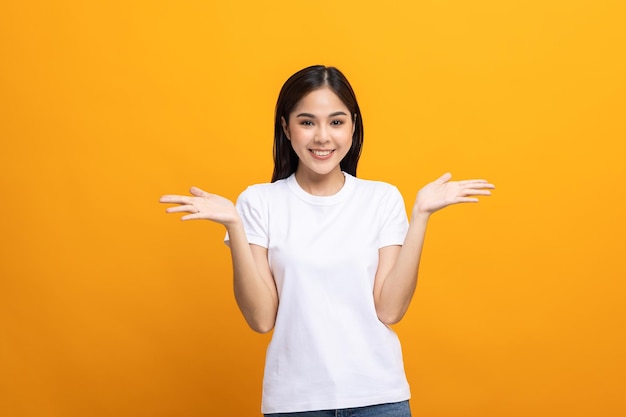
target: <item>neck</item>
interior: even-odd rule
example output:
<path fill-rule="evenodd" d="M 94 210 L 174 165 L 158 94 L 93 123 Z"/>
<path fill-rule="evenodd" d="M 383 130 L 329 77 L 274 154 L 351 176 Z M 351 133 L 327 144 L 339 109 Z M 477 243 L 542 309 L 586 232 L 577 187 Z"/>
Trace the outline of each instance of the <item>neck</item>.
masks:
<path fill-rule="evenodd" d="M 319 196 L 329 196 L 338 193 L 342 188 L 345 182 L 345 177 L 343 173 L 339 168 L 327 174 L 323 174 L 307 173 L 298 169 L 295 174 L 296 181 L 303 190 L 312 195 Z"/>

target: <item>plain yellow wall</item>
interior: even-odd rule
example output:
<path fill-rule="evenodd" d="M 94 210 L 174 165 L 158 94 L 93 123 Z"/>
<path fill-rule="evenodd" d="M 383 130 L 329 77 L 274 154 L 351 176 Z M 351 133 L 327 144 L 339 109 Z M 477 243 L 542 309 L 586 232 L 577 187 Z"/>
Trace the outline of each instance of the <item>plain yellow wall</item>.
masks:
<path fill-rule="evenodd" d="M 0 265 L 0 415 L 10 417 L 259 416 L 263 356 L 268 337 L 248 330 L 232 298 L 230 261 L 220 225 L 181 222 L 157 202 L 160 194 L 185 192 L 192 184 L 234 199 L 249 184 L 270 180 L 273 107 L 280 87 L 288 75 L 305 66 L 320 63 L 340 67 L 352 82 L 363 110 L 366 142 L 358 176 L 392 182 L 403 192 L 409 209 L 418 188 L 448 170 L 458 178 L 482 176 L 497 184 L 495 195 L 477 205 L 450 208 L 431 219 L 417 295 L 405 320 L 395 328 L 402 338 L 414 414 L 422 417 L 625 416 L 626 289 L 624 191 L 626 145 L 626 7 L 623 1 L 596 0 L 319 2 L 135 1 L 4 1 L 0 7 L 0 215 L 2 242 Z"/>

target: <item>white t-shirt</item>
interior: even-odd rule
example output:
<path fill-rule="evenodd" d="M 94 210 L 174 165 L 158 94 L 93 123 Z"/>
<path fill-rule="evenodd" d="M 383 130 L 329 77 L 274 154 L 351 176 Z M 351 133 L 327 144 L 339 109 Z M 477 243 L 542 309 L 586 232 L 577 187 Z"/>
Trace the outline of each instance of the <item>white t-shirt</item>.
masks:
<path fill-rule="evenodd" d="M 358 407 L 407 400 L 411 396 L 404 371 L 401 348 L 396 333 L 377 318 L 373 296 L 373 285 L 378 263 L 378 249 L 386 246 L 403 244 L 408 225 L 404 202 L 397 188 L 385 183 L 358 179 L 344 172 L 346 180 L 341 190 L 333 196 L 312 196 L 299 186 L 294 176 L 272 183 L 249 186 L 237 199 L 237 208 L 242 218 L 249 242 L 267 248 L 269 264 L 278 290 L 279 306 L 273 335 L 267 350 L 263 389 L 262 413 L 291 412 Z"/>

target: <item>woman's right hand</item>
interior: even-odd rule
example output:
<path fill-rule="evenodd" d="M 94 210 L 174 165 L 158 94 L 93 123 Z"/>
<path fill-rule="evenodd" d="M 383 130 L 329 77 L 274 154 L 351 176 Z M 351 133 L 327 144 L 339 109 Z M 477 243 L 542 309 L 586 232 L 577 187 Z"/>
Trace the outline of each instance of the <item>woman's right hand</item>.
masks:
<path fill-rule="evenodd" d="M 171 207 L 166 210 L 169 213 L 190 213 L 182 217 L 181 220 L 193 220 L 204 219 L 213 221 L 228 226 L 240 221 L 240 218 L 233 203 L 229 200 L 221 196 L 208 193 L 196 187 L 191 187 L 190 192 L 192 196 L 176 195 L 165 195 L 160 198 L 160 203 L 174 204 L 178 204 L 178 206 Z"/>

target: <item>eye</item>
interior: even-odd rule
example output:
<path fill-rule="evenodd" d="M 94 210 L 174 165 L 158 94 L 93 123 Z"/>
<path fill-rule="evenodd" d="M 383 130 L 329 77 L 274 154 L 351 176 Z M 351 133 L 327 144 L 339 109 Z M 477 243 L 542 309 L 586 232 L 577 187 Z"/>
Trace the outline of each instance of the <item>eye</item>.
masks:
<path fill-rule="evenodd" d="M 313 124 L 313 122 L 309 120 L 304 120 L 300 122 L 300 125 L 307 126 L 312 126 Z"/>
<path fill-rule="evenodd" d="M 333 120 L 331 123 L 331 125 L 338 126 L 343 124 L 345 123 L 341 120 Z"/>

